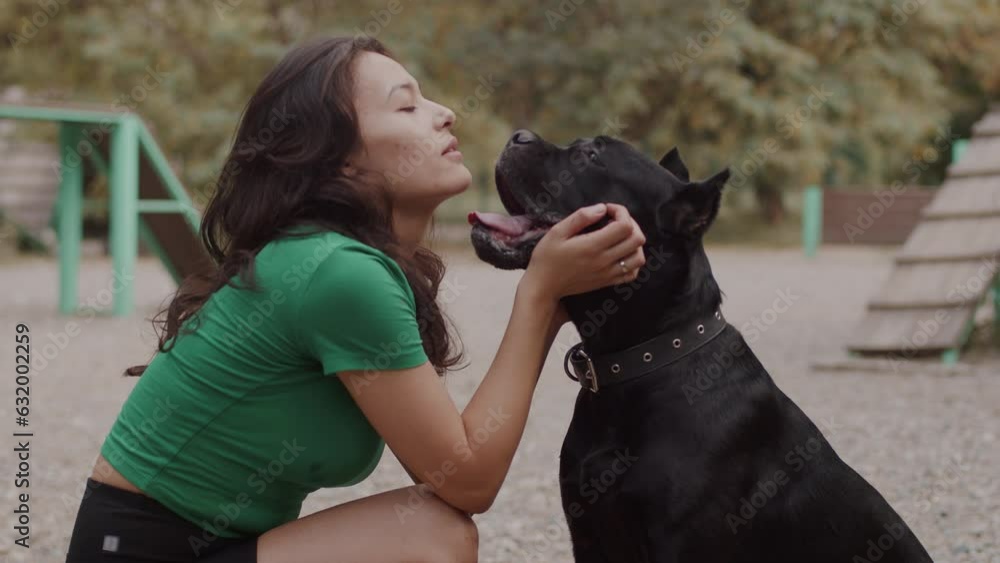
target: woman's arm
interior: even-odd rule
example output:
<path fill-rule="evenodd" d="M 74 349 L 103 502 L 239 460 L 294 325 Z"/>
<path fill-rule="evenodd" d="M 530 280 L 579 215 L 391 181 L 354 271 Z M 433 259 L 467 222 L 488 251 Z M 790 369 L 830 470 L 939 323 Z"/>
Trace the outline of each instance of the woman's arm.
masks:
<path fill-rule="evenodd" d="M 361 409 L 416 483 L 426 483 L 446 502 L 468 513 L 482 513 L 491 506 L 505 478 L 525 426 L 532 396 L 546 355 L 559 329 L 554 320 L 557 303 L 541 294 L 529 283 L 518 284 L 510 319 L 494 360 L 465 409 L 460 413 L 431 365 L 427 363 L 414 368 L 376 372 L 342 371 L 339 376 Z"/>
<path fill-rule="evenodd" d="M 547 356 L 555 339 L 563 325 L 568 321 L 568 317 L 564 317 L 565 313 L 561 308 L 557 308 L 558 314 L 554 315 L 549 324 L 544 342 L 542 353 L 542 363 Z M 412 471 L 407 466 L 401 462 L 401 464 L 404 470 L 415 484 L 420 484 L 424 482 Z M 463 420 L 466 420 L 466 413 L 469 409 L 470 401 L 462 415 Z M 497 360 L 500 356 L 500 352 L 498 349 L 498 353 L 491 368 L 496 365 Z M 516 310 L 519 303 L 516 296 L 515 301 L 514 310 Z M 511 326 L 509 323 L 507 332 L 511 333 Z M 482 389 L 482 385 L 477 391 L 477 395 Z M 507 464 L 509 468 L 510 460 Z M 501 349 L 503 348 L 503 344 L 501 344 Z M 534 385 L 531 386 L 533 391 Z M 400 457 L 396 455 L 397 459 Z"/>
<path fill-rule="evenodd" d="M 482 513 L 492 505 L 508 471 L 525 426 L 531 400 L 544 359 L 558 331 L 557 312 L 559 297 L 633 279 L 644 261 L 640 248 L 645 239 L 622 207 L 615 206 L 616 221 L 594 232 L 571 236 L 601 217 L 578 212 L 555 226 L 533 252 L 532 263 L 518 284 L 511 315 L 495 358 L 466 408 L 460 413 L 430 363 L 407 369 L 342 371 L 338 374 L 362 411 L 403 465 L 446 502 L 468 513 Z M 640 257 L 629 260 L 635 270 L 623 278 L 617 261 L 638 252 Z M 404 514 L 414 506 L 403 507 Z"/>

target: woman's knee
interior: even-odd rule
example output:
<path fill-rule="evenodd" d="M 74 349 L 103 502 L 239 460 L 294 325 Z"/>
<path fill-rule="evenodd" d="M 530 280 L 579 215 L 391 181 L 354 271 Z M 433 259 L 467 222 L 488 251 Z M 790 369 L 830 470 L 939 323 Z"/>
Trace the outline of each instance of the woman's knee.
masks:
<path fill-rule="evenodd" d="M 476 563 L 478 559 L 479 533 L 478 528 L 471 516 L 463 511 L 452 506 L 433 493 L 427 485 L 419 485 L 419 493 L 426 499 L 428 511 L 433 521 L 428 523 L 432 529 L 432 533 L 435 537 L 435 544 L 442 550 L 436 557 L 435 561 L 444 561 L 448 563 Z"/>

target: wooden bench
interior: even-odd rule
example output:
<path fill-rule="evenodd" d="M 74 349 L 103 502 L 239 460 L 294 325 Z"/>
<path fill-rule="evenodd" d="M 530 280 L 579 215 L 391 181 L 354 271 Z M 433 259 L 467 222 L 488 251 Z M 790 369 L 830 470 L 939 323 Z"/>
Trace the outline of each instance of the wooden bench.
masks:
<path fill-rule="evenodd" d="M 829 187 L 809 186 L 804 192 L 802 224 L 803 230 L 803 246 L 806 256 L 813 257 L 822 243 L 841 244 L 895 245 L 903 243 L 922 219 L 922 211 L 934 198 L 936 191 L 925 186 L 902 186 L 897 185 L 872 188 L 854 187 Z"/>

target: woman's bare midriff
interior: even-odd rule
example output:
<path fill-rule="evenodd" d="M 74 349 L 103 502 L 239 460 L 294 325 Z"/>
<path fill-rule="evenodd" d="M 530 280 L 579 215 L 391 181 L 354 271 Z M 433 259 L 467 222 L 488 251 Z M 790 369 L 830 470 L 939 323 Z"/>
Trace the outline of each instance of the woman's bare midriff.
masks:
<path fill-rule="evenodd" d="M 142 494 L 146 494 L 130 482 L 119 472 L 100 454 L 99 455 L 90 478 L 96 481 L 103 483 L 122 489 Z"/>

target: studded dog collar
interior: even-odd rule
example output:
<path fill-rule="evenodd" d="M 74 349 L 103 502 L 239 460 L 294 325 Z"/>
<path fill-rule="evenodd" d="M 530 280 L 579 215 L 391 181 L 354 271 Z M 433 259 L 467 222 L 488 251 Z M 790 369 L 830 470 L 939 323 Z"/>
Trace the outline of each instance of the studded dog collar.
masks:
<path fill-rule="evenodd" d="M 570 378 L 580 383 L 584 388 L 596 393 L 602 387 L 638 378 L 677 361 L 706 344 L 720 334 L 728 323 L 718 309 L 709 317 L 679 330 L 663 333 L 643 342 L 621 351 L 595 356 L 588 355 L 581 342 L 575 345 L 568 351 L 564 360 L 564 369 Z M 572 372 L 568 369 L 572 364 Z"/>

